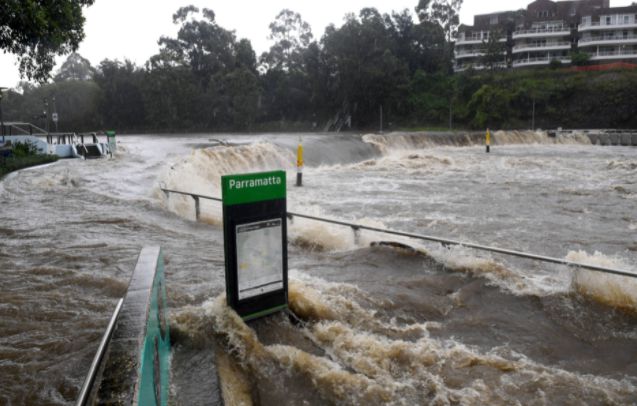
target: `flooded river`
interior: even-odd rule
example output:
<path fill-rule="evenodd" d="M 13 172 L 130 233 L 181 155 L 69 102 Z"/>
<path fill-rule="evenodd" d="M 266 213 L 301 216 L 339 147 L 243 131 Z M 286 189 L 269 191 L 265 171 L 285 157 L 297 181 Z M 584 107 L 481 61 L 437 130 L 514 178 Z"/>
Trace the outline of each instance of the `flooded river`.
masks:
<path fill-rule="evenodd" d="M 306 161 L 303 188 L 293 187 L 295 154 L 300 135 L 120 136 L 118 155 L 110 160 L 69 160 L 12 174 L 0 181 L 0 405 L 58 405 L 73 404 L 118 298 L 123 296 L 141 247 L 159 244 L 164 251 L 173 340 L 171 403 L 177 405 L 226 404 L 284 405 L 467 404 L 635 404 L 637 400 L 637 280 L 367 232 L 355 236 L 351 229 L 295 218 L 289 225 L 290 307 L 300 320 L 281 314 L 246 324 L 225 306 L 223 243 L 220 205 L 204 201 L 201 220 L 196 223 L 193 199 L 174 195 L 166 199 L 159 186 L 220 197 L 220 175 L 275 169 L 288 169 L 288 209 L 294 212 L 530 252 L 637 272 L 637 149 L 633 147 L 600 147 L 577 135 L 558 142 L 539 133 L 496 133 L 491 154 L 465 137 L 415 134 L 367 135 L 302 135 Z M 211 139 L 225 139 L 230 145 L 219 145 Z"/>

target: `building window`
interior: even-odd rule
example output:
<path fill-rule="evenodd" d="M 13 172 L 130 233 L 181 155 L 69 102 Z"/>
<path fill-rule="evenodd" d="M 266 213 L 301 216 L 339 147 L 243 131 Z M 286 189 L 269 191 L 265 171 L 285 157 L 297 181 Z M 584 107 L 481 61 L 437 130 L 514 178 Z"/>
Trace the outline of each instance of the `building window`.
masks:
<path fill-rule="evenodd" d="M 611 25 L 611 17 L 609 16 L 607 16 L 605 22 L 606 20 L 606 25 Z"/>
<path fill-rule="evenodd" d="M 624 18 L 624 24 L 629 24 L 630 22 L 630 17 L 627 15 L 625 15 Z"/>
<path fill-rule="evenodd" d="M 491 25 L 495 25 L 498 24 L 499 21 L 498 16 L 491 16 L 490 19 L 490 23 Z"/>

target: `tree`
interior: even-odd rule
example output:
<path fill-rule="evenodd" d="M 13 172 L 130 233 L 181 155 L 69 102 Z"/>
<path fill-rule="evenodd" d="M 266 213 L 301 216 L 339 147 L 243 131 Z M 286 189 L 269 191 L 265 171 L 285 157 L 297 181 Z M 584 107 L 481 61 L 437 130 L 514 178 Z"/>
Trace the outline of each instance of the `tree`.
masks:
<path fill-rule="evenodd" d="M 587 65 L 590 60 L 590 54 L 586 52 L 578 51 L 576 52 L 572 52 L 571 55 L 571 63 L 576 66 L 582 66 Z"/>
<path fill-rule="evenodd" d="M 84 58 L 79 54 L 74 52 L 70 54 L 60 68 L 54 79 L 56 82 L 73 80 L 78 81 L 84 81 L 91 80 L 95 73 L 93 68 L 88 60 Z"/>
<path fill-rule="evenodd" d="M 361 10 L 358 17 L 350 15 L 344 25 L 338 29 L 332 26 L 328 27 L 322 40 L 323 52 L 328 71 L 328 87 L 333 110 L 346 112 L 352 115 L 352 122 L 359 126 L 367 126 L 377 122 L 379 108 L 382 104 L 386 116 L 407 106 L 406 92 L 409 80 L 409 66 L 397 56 L 398 48 L 395 32 L 390 16 L 380 14 L 376 9 L 366 8 Z"/>
<path fill-rule="evenodd" d="M 419 0 L 418 4 L 415 8 L 415 11 L 421 23 L 422 22 L 427 21 L 430 19 L 429 10 L 431 4 L 431 0 Z"/>
<path fill-rule="evenodd" d="M 101 89 L 100 108 L 105 126 L 133 129 L 140 128 L 144 123 L 144 107 L 141 89 L 141 81 L 143 72 L 130 61 L 121 62 L 116 60 L 105 60 L 100 63 L 95 76 L 95 81 Z"/>
<path fill-rule="evenodd" d="M 501 126 L 506 123 L 510 113 L 510 102 L 512 95 L 507 89 L 503 89 L 497 86 L 489 85 L 485 84 L 474 94 L 469 102 L 469 107 L 475 114 L 472 121 L 472 125 L 476 128 L 484 129 L 488 127 L 492 128 Z"/>
<path fill-rule="evenodd" d="M 313 38 L 313 36 L 310 25 L 302 19 L 300 14 L 288 9 L 284 9 L 278 14 L 273 22 L 269 26 L 270 30 L 269 39 L 275 41 L 269 52 L 263 54 L 261 58 L 262 63 L 268 68 L 281 69 L 288 70 L 297 62 L 302 50 L 308 47 Z"/>
<path fill-rule="evenodd" d="M 482 41 L 482 47 L 484 54 L 481 58 L 481 62 L 487 69 L 492 70 L 496 69 L 505 62 L 505 44 L 500 41 L 503 33 L 499 30 L 494 30 L 489 33 L 488 39 Z"/>
<path fill-rule="evenodd" d="M 193 6 L 179 8 L 173 16 L 173 22 L 181 25 L 176 38 L 161 37 L 159 41 L 161 58 L 175 66 L 188 66 L 199 79 L 202 85 L 206 87 L 214 75 L 218 74 L 234 67 L 235 59 L 234 51 L 235 41 L 234 33 L 219 26 L 216 22 L 214 11 L 204 8 L 199 19 L 197 16 L 199 9 Z"/>
<path fill-rule="evenodd" d="M 457 28 L 459 24 L 459 13 L 463 0 L 435 0 L 431 7 L 431 18 L 437 22 L 442 28 L 445 33 L 447 42 L 450 43 L 457 37 Z"/>
<path fill-rule="evenodd" d="M 83 27 L 85 20 L 82 13 L 82 7 L 92 5 L 95 0 L 71 0 L 39 1 L 3 0 L 0 4 L 0 49 L 17 55 L 21 76 L 42 82 L 46 81 L 55 64 L 54 59 L 55 55 L 62 55 L 76 50 L 84 37 Z"/>

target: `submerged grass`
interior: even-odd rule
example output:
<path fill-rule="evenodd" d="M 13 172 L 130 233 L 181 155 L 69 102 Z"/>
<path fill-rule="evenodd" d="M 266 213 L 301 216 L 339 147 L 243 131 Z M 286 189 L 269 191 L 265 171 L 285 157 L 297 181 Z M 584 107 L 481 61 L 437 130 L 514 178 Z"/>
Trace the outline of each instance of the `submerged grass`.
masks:
<path fill-rule="evenodd" d="M 30 167 L 54 162 L 58 160 L 57 155 L 46 155 L 41 154 L 37 155 L 32 155 L 17 157 L 7 157 L 9 158 L 0 157 L 0 179 L 11 172 Z"/>

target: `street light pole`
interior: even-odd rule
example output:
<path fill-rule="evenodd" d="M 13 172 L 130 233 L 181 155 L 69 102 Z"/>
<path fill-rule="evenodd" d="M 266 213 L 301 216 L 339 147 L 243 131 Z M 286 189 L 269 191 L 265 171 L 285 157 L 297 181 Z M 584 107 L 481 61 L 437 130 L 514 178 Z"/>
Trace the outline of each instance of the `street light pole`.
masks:
<path fill-rule="evenodd" d="M 43 101 L 44 105 L 43 116 L 45 120 L 45 129 L 47 133 L 48 136 L 49 132 L 49 117 L 48 98 L 46 97 L 44 97 Z"/>
<path fill-rule="evenodd" d="M 52 98 L 53 108 L 53 112 L 52 117 L 55 127 L 55 131 L 57 134 L 58 130 L 58 116 L 56 106 L 56 99 L 54 95 Z"/>

